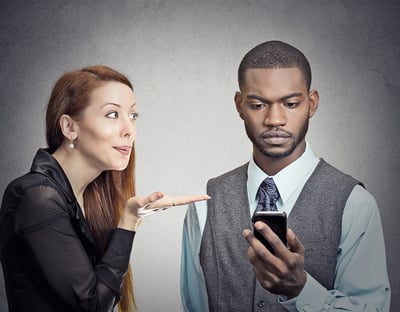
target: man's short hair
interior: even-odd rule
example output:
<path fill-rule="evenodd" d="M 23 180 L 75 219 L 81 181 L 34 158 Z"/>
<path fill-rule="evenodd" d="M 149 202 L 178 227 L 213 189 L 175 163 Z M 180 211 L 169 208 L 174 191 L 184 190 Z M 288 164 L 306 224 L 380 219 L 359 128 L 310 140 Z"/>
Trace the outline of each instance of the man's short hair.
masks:
<path fill-rule="evenodd" d="M 308 90 L 310 89 L 311 83 L 311 70 L 309 62 L 302 52 L 296 48 L 286 43 L 279 41 L 268 41 L 258 45 L 249 51 L 244 57 L 239 65 L 238 76 L 239 87 L 241 88 L 244 83 L 246 70 L 252 68 L 288 68 L 297 67 L 301 72 L 305 80 Z"/>

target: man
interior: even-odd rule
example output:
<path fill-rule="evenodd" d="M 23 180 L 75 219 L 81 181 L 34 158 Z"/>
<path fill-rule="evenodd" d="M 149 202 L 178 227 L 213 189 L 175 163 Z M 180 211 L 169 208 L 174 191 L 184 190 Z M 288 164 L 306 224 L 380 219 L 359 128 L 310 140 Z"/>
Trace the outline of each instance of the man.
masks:
<path fill-rule="evenodd" d="M 247 134 L 253 145 L 253 156 L 248 163 L 209 181 L 207 185 L 207 192 L 212 198 L 206 203 L 201 203 L 190 206 L 186 215 L 183 232 L 181 283 L 182 301 L 185 311 L 362 311 L 389 311 L 390 291 L 387 273 L 383 233 L 378 208 L 372 195 L 365 190 L 360 182 L 336 169 L 314 155 L 305 139 L 309 120 L 317 112 L 319 97 L 318 92 L 311 89 L 311 68 L 303 53 L 288 44 L 277 41 L 268 41 L 257 46 L 247 53 L 241 62 L 238 73 L 240 91 L 235 94 L 236 109 L 244 123 Z M 251 217 L 256 209 L 266 209 L 266 196 L 272 210 L 277 209 L 285 212 L 288 216 L 287 248 L 266 224 L 258 221 L 254 227 L 272 246 L 274 255 L 251 233 Z M 262 195 L 266 184 L 269 188 L 268 195 Z"/>

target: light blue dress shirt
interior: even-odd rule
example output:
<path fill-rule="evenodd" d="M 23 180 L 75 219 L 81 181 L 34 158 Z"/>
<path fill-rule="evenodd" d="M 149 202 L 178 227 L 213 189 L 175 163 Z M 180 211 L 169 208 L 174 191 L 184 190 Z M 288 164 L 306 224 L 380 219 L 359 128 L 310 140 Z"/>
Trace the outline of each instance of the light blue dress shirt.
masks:
<path fill-rule="evenodd" d="M 341 238 L 338 253 L 334 289 L 328 291 L 308 273 L 306 284 L 298 297 L 288 300 L 283 296 L 278 297 L 279 303 L 289 311 L 374 311 L 389 312 L 391 294 L 387 272 L 384 240 L 379 211 L 375 199 L 363 187 L 356 185 L 347 200 L 343 213 Z M 208 312 L 208 302 L 205 282 L 199 258 L 201 241 L 207 215 L 207 201 L 202 201 L 189 206 L 184 222 L 182 246 L 181 273 L 181 297 L 184 310 L 188 312 Z M 273 178 L 281 196 L 277 203 L 277 208 L 285 212 L 289 215 L 303 187 L 317 165 L 319 161 L 307 144 L 306 149 L 302 156 L 276 174 Z M 248 168 L 248 175 L 247 188 L 250 211 L 252 216 L 257 204 L 256 194 L 260 184 L 268 176 L 256 164 L 251 158 Z"/>

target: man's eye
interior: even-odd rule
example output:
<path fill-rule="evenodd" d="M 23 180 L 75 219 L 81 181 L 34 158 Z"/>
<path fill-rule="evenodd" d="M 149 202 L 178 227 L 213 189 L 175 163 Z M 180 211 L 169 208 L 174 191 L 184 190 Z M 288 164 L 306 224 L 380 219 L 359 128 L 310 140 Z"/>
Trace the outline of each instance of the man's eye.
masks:
<path fill-rule="evenodd" d="M 257 110 L 264 108 L 266 105 L 267 104 L 261 103 L 251 103 L 250 105 L 252 109 Z"/>
<path fill-rule="evenodd" d="M 139 114 L 135 112 L 131 112 L 133 113 L 130 113 L 129 118 L 132 120 L 136 120 L 138 118 Z"/>
<path fill-rule="evenodd" d="M 294 108 L 298 106 L 300 104 L 297 102 L 289 102 L 284 105 L 289 108 Z"/>
<path fill-rule="evenodd" d="M 114 119 L 118 118 L 118 113 L 114 111 L 109 113 L 105 116 L 108 118 Z"/>

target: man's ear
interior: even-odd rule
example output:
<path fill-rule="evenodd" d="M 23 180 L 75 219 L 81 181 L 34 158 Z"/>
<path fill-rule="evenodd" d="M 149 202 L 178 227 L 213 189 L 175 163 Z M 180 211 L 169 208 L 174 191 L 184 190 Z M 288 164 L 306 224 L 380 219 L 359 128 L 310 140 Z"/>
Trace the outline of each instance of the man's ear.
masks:
<path fill-rule="evenodd" d="M 67 115 L 68 114 L 63 114 L 60 119 L 60 127 L 63 134 L 69 141 L 75 141 L 78 135 L 78 126 L 75 120 L 72 119 L 71 116 Z"/>
<path fill-rule="evenodd" d="M 236 109 L 239 114 L 240 118 L 243 119 L 242 105 L 242 101 L 243 99 L 242 95 L 240 91 L 236 91 L 234 98 L 235 103 L 236 105 Z"/>
<path fill-rule="evenodd" d="M 317 90 L 311 90 L 309 93 L 309 105 L 310 103 L 309 110 L 309 118 L 313 117 L 318 108 L 319 100 L 319 95 Z"/>

